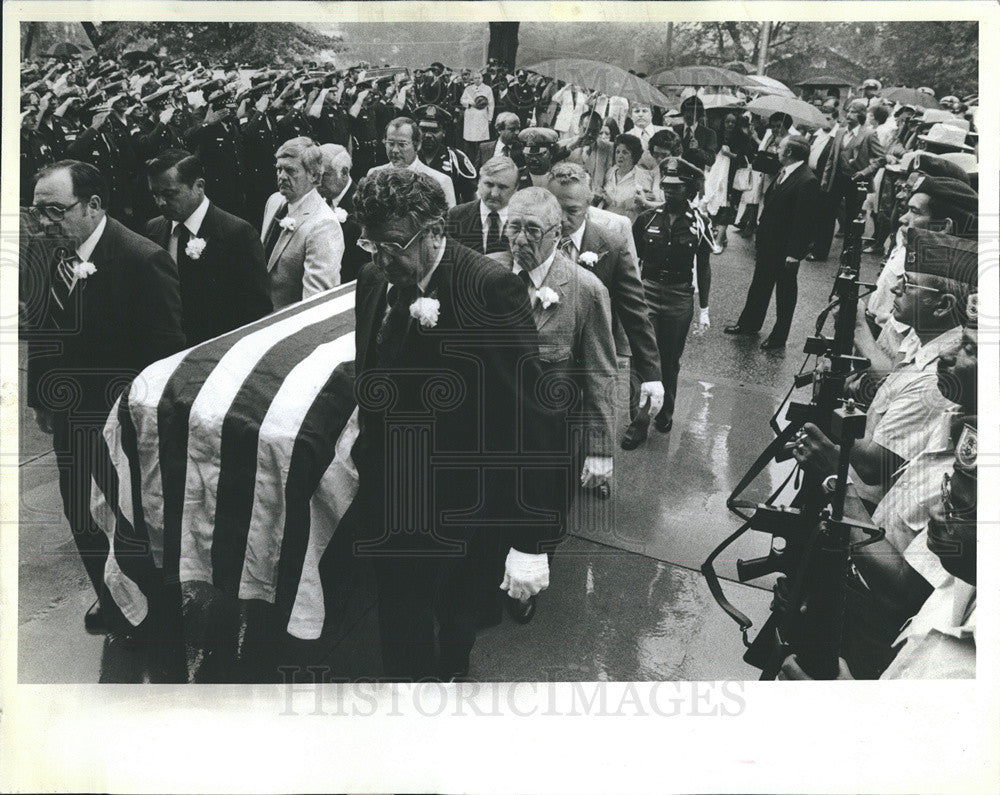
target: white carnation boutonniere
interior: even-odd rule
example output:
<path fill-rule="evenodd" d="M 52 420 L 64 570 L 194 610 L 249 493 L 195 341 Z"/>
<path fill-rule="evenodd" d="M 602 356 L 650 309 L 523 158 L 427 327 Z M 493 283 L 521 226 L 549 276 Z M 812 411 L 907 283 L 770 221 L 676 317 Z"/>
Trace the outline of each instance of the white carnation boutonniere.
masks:
<path fill-rule="evenodd" d="M 588 267 L 593 267 L 598 261 L 599 257 L 594 251 L 586 251 L 580 254 L 578 262 Z"/>
<path fill-rule="evenodd" d="M 543 286 L 537 291 L 536 295 L 543 308 L 546 309 L 555 304 L 559 303 L 559 295 L 551 288 L 547 286 Z"/>
<path fill-rule="evenodd" d="M 343 208 L 339 207 L 335 207 L 333 210 L 334 215 L 337 221 L 342 224 L 347 220 L 348 216 L 347 212 Z"/>
<path fill-rule="evenodd" d="M 75 278 L 80 280 L 85 279 L 96 272 L 96 267 L 91 261 L 81 261 L 83 262 L 78 262 L 73 265 L 73 274 Z"/>
<path fill-rule="evenodd" d="M 279 221 L 279 226 L 284 229 L 290 232 L 294 232 L 296 228 L 296 222 L 294 218 L 287 216 Z"/>
<path fill-rule="evenodd" d="M 191 237 L 185 248 L 185 255 L 192 260 L 198 260 L 206 247 L 206 240 L 199 237 Z"/>
<path fill-rule="evenodd" d="M 423 328 L 430 328 L 436 326 L 439 318 L 440 308 L 440 303 L 436 298 L 430 297 L 422 297 L 415 300 L 410 307 L 410 312 L 411 316 L 418 321 Z"/>

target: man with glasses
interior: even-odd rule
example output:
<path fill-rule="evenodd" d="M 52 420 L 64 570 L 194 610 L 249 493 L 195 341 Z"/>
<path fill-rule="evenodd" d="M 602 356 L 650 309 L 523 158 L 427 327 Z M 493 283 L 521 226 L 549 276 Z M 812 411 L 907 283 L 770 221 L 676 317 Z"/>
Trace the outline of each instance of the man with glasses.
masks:
<path fill-rule="evenodd" d="M 107 186 L 100 172 L 89 164 L 65 159 L 42 169 L 36 179 L 32 208 L 47 233 L 65 237 L 73 248 L 62 247 L 48 274 L 47 310 L 43 327 L 30 336 L 27 404 L 32 407 L 40 430 L 52 434 L 64 511 L 85 568 L 98 597 L 102 594 L 109 541 L 89 513 L 92 478 L 101 476 L 93 467 L 107 415 L 123 386 L 149 364 L 184 348 L 177 267 L 165 250 L 106 215 Z M 98 599 L 85 615 L 85 628 L 93 633 L 108 630 L 108 615 Z M 109 588 L 119 587 L 120 570 L 107 575 Z"/>
<path fill-rule="evenodd" d="M 354 556 L 371 560 L 376 573 L 384 675 L 388 680 L 453 679 L 467 676 L 477 623 L 477 605 L 481 588 L 504 588 L 525 600 L 548 586 L 547 549 L 559 542 L 565 530 L 566 455 L 561 454 L 554 409 L 541 403 L 547 394 L 539 382 L 538 339 L 525 286 L 510 271 L 446 237 L 446 198 L 438 183 L 409 169 L 378 169 L 358 183 L 354 204 L 365 235 L 358 241 L 374 258 L 359 274 L 356 293 L 356 383 L 359 435 L 351 453 L 359 476 L 359 492 L 345 520 L 358 531 Z M 486 581 L 498 545 L 504 548 L 505 570 L 491 582 Z"/>
<path fill-rule="evenodd" d="M 391 120 L 386 128 L 384 144 L 389 161 L 387 164 L 376 166 L 369 170 L 368 174 L 372 175 L 389 168 L 406 169 L 427 175 L 442 187 L 448 208 L 456 206 L 456 195 L 452 180 L 449 176 L 426 165 L 418 157 L 422 134 L 417 122 L 408 117 L 402 116 Z"/>

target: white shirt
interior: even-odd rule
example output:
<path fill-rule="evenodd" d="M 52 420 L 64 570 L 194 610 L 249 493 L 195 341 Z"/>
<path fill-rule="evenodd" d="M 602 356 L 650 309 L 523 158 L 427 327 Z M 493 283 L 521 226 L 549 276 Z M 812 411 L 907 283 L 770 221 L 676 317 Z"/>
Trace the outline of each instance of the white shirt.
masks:
<path fill-rule="evenodd" d="M 508 145 L 504 143 L 502 139 L 498 138 L 495 149 L 493 155 L 495 157 L 500 156 L 511 156 L 508 154 L 504 155 L 504 148 L 508 148 L 508 151 L 512 151 L 512 148 Z"/>
<path fill-rule="evenodd" d="M 489 223 L 488 219 L 489 215 L 492 211 L 480 200 L 480 214 L 483 233 L 482 237 L 483 243 L 483 252 L 487 247 L 487 239 L 489 231 Z M 504 229 L 506 225 L 508 216 L 508 210 L 506 206 L 496 211 L 499 217 L 499 232 L 502 238 Z"/>
<path fill-rule="evenodd" d="M 575 264 L 577 262 L 582 251 L 582 240 L 585 232 L 586 224 L 586 220 L 569 236 L 574 248 L 571 253 L 567 255 Z"/>
<path fill-rule="evenodd" d="M 209 200 L 206 196 L 195 210 L 182 222 L 173 221 L 171 225 L 171 233 L 168 244 L 168 251 L 175 263 L 177 262 L 178 252 L 177 248 L 178 244 L 177 229 L 182 223 L 189 231 L 192 238 L 197 237 L 200 227 L 203 222 L 210 204 Z"/>
<path fill-rule="evenodd" d="M 88 261 L 97 245 L 106 227 L 107 221 L 107 216 L 105 215 L 91 234 L 76 250 L 78 258 L 83 262 Z"/>
<path fill-rule="evenodd" d="M 339 207 L 340 202 L 341 202 L 353 183 L 353 179 L 349 176 L 347 183 L 341 192 L 335 197 L 331 200 L 330 205 L 332 208 Z"/>
<path fill-rule="evenodd" d="M 528 289 L 530 303 L 534 305 L 537 292 L 541 287 L 554 260 L 557 249 L 554 249 L 551 255 L 534 269 L 528 272 L 532 284 Z M 515 262 L 512 269 L 514 274 L 518 274 L 523 270 L 518 263 Z"/>
<path fill-rule="evenodd" d="M 645 151 L 649 151 L 649 140 L 656 132 L 667 128 L 651 124 L 650 124 L 640 130 L 637 126 L 633 127 L 629 132 L 639 138 Z"/>
<path fill-rule="evenodd" d="M 810 168 L 815 170 L 818 166 L 818 162 L 823 150 L 828 142 L 835 136 L 838 128 L 835 126 L 828 132 L 822 129 L 818 130 L 811 145 L 810 154 L 808 161 Z"/>

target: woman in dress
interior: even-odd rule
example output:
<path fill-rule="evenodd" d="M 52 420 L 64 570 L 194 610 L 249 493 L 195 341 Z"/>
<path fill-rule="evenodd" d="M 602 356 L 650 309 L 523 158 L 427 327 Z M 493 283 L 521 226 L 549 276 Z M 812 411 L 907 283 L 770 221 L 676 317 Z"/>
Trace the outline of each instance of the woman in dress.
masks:
<path fill-rule="evenodd" d="M 718 156 L 728 161 L 728 173 L 726 191 L 726 203 L 718 209 L 712 219 L 715 230 L 715 242 L 724 249 L 727 244 L 727 228 L 735 219 L 736 211 L 743 191 L 734 191 L 733 184 L 736 171 L 748 166 L 750 157 L 755 147 L 754 143 L 747 133 L 740 129 L 739 121 L 734 113 L 730 113 L 725 116 L 718 138 Z"/>
<path fill-rule="evenodd" d="M 653 173 L 637 165 L 643 154 L 643 148 L 639 138 L 628 133 L 618 135 L 614 145 L 614 164 L 607 174 L 604 184 L 604 205 L 606 209 L 624 216 L 634 221 L 645 207 L 639 198 L 647 191 L 651 191 L 653 186 Z"/>

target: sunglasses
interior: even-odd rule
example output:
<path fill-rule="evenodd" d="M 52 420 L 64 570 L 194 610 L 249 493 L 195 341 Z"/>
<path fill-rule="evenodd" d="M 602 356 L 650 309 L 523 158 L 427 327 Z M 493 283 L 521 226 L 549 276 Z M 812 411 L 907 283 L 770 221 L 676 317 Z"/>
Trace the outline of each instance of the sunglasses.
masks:
<path fill-rule="evenodd" d="M 29 209 L 36 218 L 43 216 L 50 221 L 59 221 L 63 220 L 67 212 L 75 206 L 81 203 L 84 200 L 78 200 L 70 205 L 65 207 L 54 204 L 34 205 Z"/>

